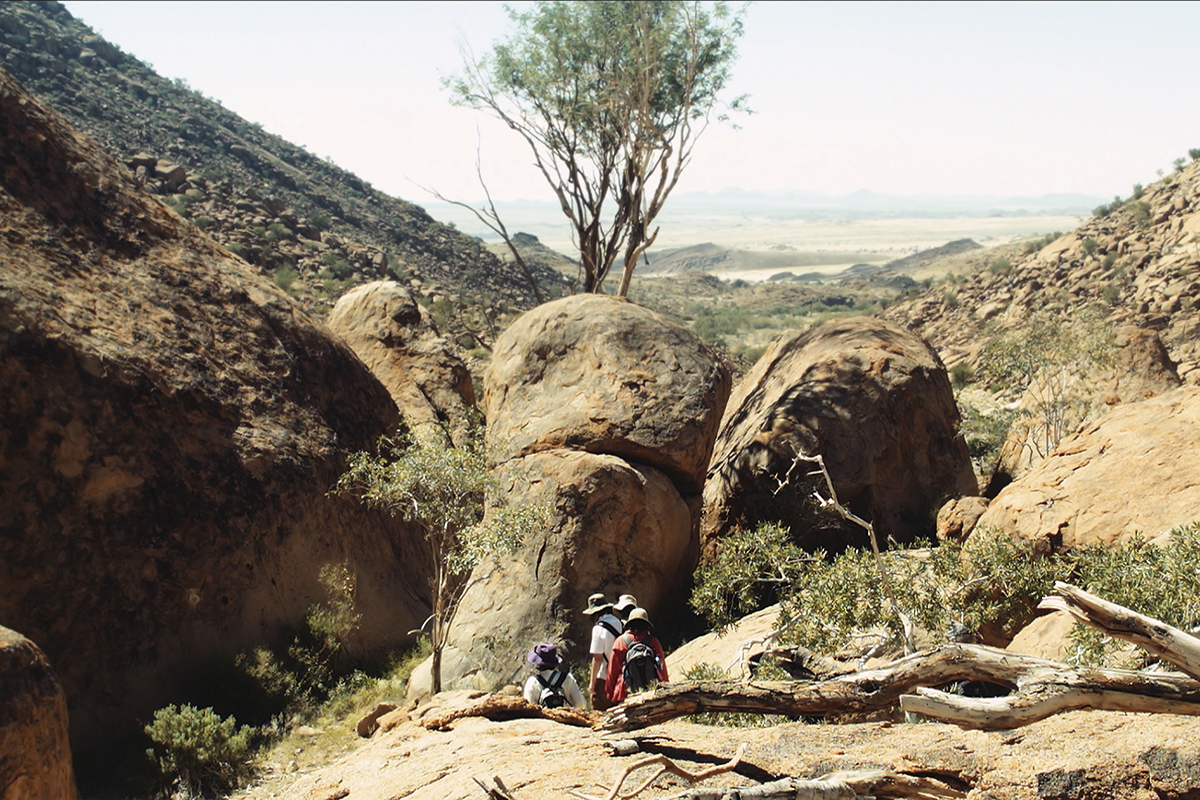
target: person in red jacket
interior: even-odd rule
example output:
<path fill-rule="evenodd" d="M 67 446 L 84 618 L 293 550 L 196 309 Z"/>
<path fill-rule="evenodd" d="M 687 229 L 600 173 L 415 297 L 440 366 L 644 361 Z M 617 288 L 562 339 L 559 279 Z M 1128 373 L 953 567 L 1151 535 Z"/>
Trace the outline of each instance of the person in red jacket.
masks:
<path fill-rule="evenodd" d="M 631 691 L 638 691 L 649 687 L 655 682 L 665 682 L 669 680 L 662 644 L 652 633 L 652 626 L 644 608 L 635 608 L 629 615 L 625 625 L 625 631 L 615 642 L 610 660 L 606 688 L 609 701 L 614 705 L 623 702 Z"/>

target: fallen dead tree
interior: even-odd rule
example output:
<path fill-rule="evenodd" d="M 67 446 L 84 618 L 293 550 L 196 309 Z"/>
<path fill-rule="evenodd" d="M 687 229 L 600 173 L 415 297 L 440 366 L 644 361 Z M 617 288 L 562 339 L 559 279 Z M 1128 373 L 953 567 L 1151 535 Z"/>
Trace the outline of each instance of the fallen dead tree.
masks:
<path fill-rule="evenodd" d="M 1077 618 L 1104 628 L 1101 621 L 1130 641 L 1146 646 L 1162 658 L 1186 669 L 1192 676 L 1110 669 L 1079 669 L 1060 663 L 977 645 L 953 644 L 908 656 L 881 668 L 814 682 L 709 682 L 669 684 L 650 694 L 635 696 L 607 713 L 601 727 L 607 731 L 629 731 L 704 711 L 776 714 L 797 717 L 827 717 L 881 710 L 898 706 L 903 710 L 966 727 L 992 729 L 1019 727 L 1067 710 L 1088 709 L 1200 715 L 1200 682 L 1196 678 L 1200 641 L 1186 633 L 1095 597 L 1066 584 L 1058 584 L 1059 596 L 1054 607 L 1071 607 Z M 936 689 L 963 681 L 980 681 L 1008 688 L 1008 696 L 986 699 L 965 698 Z"/>

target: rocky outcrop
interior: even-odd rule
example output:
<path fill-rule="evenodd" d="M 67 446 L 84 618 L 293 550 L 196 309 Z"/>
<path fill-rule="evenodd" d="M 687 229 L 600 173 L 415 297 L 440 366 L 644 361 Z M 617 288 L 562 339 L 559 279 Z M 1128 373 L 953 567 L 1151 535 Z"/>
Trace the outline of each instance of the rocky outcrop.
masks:
<path fill-rule="evenodd" d="M 504 461 L 500 469 L 509 502 L 546 504 L 554 513 L 545 531 L 527 541 L 517 556 L 477 567 L 459 609 L 442 675 L 446 687 L 491 687 L 512 681 L 525 672 L 524 653 L 539 640 L 555 641 L 572 662 L 586 661 L 591 622 L 580 614 L 590 592 L 633 593 L 657 620 L 680 608 L 696 560 L 701 484 L 720 414 L 729 393 L 730 373 L 704 344 L 660 316 L 639 306 L 602 295 L 581 295 L 549 303 L 527 313 L 500 336 L 484 385 L 489 438 Z"/>
<path fill-rule="evenodd" d="M 47 658 L 34 643 L 14 631 L 0 626 L 0 800 L 22 800 L 26 798 L 57 798 L 71 800 L 77 797 L 69 743 L 67 706 L 61 687 Z"/>
<path fill-rule="evenodd" d="M 780 492 L 779 483 L 792 471 L 799 482 L 805 468 L 793 469 L 796 454 L 822 455 L 842 504 L 872 522 L 882 541 L 891 536 L 904 543 L 933 534 L 936 510 L 950 497 L 978 493 L 964 441 L 957 430 L 958 414 L 944 366 L 932 348 L 913 334 L 896 325 L 869 318 L 852 318 L 831 322 L 787 340 L 776 342 L 740 383 L 724 417 L 705 488 L 705 549 L 735 528 L 774 519 L 790 527 L 798 542 L 807 549 L 840 550 L 849 544 L 866 545 L 865 533 L 860 529 L 813 516 L 808 492 L 799 486 Z"/>
<path fill-rule="evenodd" d="M 135 187 L 132 176 L 4 75 L 0 76 L 0 387 L 0 620 L 34 638 L 54 663 L 72 711 L 73 746 L 78 753 L 119 740 L 158 707 L 180 699 L 179 688 L 212 662 L 273 639 L 325 596 L 317 576 L 323 564 L 346 562 L 355 573 L 362 628 L 350 645 L 356 653 L 402 643 L 428 612 L 425 546 L 390 518 L 326 493 L 343 470 L 348 450 L 367 448 L 399 422 L 394 402 L 349 348 L 243 263 Z"/>
<path fill-rule="evenodd" d="M 409 427 L 430 424 L 445 426 L 457 445 L 465 443 L 471 424 L 470 415 L 476 405 L 471 373 L 446 340 L 440 336 L 429 315 L 417 304 L 409 291 L 392 280 L 363 285 L 340 298 L 327 320 L 329 327 L 343 338 L 388 390 Z"/>
<path fill-rule="evenodd" d="M 947 287 L 937 286 L 912 301 L 896 304 L 884 312 L 887 318 L 908 324 L 935 346 L 947 364 L 976 363 L 980 347 L 998 333 L 1020 327 L 1035 313 L 1068 314 L 1090 303 L 1111 309 L 1109 318 L 1114 327 L 1126 325 L 1157 333 L 1185 383 L 1200 382 L 1200 345 L 1195 334 L 1200 315 L 1200 161 L 1193 161 L 1122 202 L 1097 209 L 1097 214 L 1075 230 L 1033 247 L 1001 268 L 976 272 L 953 285 L 953 302 L 946 302 Z M 1140 398 L 1121 395 L 1125 402 Z"/>
<path fill-rule="evenodd" d="M 1073 549 L 1091 544 L 1121 545 L 1138 535 L 1151 540 L 1200 517 L 1200 468 L 1194 456 L 1200 446 L 1200 387 L 1181 387 L 1148 400 L 1119 406 L 1098 421 L 1087 424 L 1029 472 L 1000 492 L 977 522 L 976 530 L 992 527 L 1044 545 L 1047 550 Z"/>

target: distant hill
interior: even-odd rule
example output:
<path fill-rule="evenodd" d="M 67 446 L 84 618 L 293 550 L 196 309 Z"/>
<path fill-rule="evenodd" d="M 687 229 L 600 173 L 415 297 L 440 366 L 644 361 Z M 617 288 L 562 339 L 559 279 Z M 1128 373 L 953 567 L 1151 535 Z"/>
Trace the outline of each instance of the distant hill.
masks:
<path fill-rule="evenodd" d="M 490 253 L 481 242 L 431 218 L 420 206 L 381 193 L 359 177 L 253 124 L 179 81 L 165 80 L 146 64 L 102 38 L 57 2 L 0 3 L 0 66 L 140 175 L 144 187 L 320 312 L 353 284 L 393 276 L 413 286 L 425 300 L 463 295 L 462 309 L 470 306 L 499 315 L 532 305 L 533 295 L 523 274 Z M 559 273 L 546 267 L 537 273 L 549 295 L 560 294 L 563 286 Z"/>

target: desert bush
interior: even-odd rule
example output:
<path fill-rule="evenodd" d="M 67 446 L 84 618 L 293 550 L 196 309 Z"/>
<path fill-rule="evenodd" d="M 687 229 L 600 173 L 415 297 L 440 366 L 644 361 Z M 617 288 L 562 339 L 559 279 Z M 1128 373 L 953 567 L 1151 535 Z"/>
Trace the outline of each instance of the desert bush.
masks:
<path fill-rule="evenodd" d="M 170 705 L 155 712 L 152 722 L 143 728 L 152 743 L 145 753 L 157 771 L 161 787 L 177 786 L 186 796 L 208 796 L 212 793 L 224 793 L 236 787 L 251 772 L 252 728 L 238 725 L 234 717 L 221 718 L 210 708 L 199 709 L 187 704 L 180 706 Z"/>
<path fill-rule="evenodd" d="M 1000 408 L 984 413 L 970 404 L 960 403 L 963 420 L 959 428 L 964 437 L 968 451 L 979 473 L 986 476 L 992 473 L 1002 448 L 1014 421 L 1018 418 L 1019 412 L 1012 409 Z"/>
<path fill-rule="evenodd" d="M 1127 205 L 1132 221 L 1140 228 L 1144 229 L 1150 225 L 1150 205 L 1144 201 L 1134 201 Z"/>
<path fill-rule="evenodd" d="M 327 252 L 322 255 L 321 260 L 330 271 L 333 278 L 339 280 L 345 280 L 349 278 L 353 272 L 352 266 L 342 257 L 332 252 Z"/>
<path fill-rule="evenodd" d="M 1081 248 L 1086 256 L 1090 258 L 1094 254 L 1100 244 L 1096 239 L 1089 237 L 1084 239 L 1081 245 Z"/>
<path fill-rule="evenodd" d="M 942 302 L 947 309 L 953 309 L 958 307 L 959 303 L 959 299 L 957 293 L 951 290 L 948 290 L 943 293 Z"/>
<path fill-rule="evenodd" d="M 949 369 L 949 376 L 953 387 L 960 388 L 968 384 L 974 380 L 975 374 L 974 369 L 970 363 L 964 361 L 956 364 Z"/>
<path fill-rule="evenodd" d="M 1115 334 L 1102 309 L 1088 306 L 1067 319 L 1043 313 L 1033 316 L 1022 328 L 997 336 L 983 347 L 980 354 L 981 371 L 990 383 L 1006 387 L 1013 396 L 1025 395 L 1020 417 L 1015 423 L 1021 436 L 1022 445 L 1037 459 L 1046 456 L 1069 431 L 1093 413 L 1097 404 L 1088 389 L 1087 378 L 1113 362 L 1116 353 Z"/>
<path fill-rule="evenodd" d="M 298 276 L 296 271 L 290 264 L 285 264 L 276 269 L 273 275 L 273 280 L 276 285 L 285 292 L 289 290 Z"/>
<path fill-rule="evenodd" d="M 1012 269 L 1011 261 L 1008 258 L 1001 256 L 992 261 L 989 267 L 989 271 L 995 275 L 1006 275 L 1010 273 Z"/>
<path fill-rule="evenodd" d="M 1104 285 L 1101 294 L 1102 298 L 1107 305 L 1112 306 L 1116 306 L 1121 298 L 1121 291 L 1119 286 L 1113 283 L 1108 283 Z"/>
<path fill-rule="evenodd" d="M 1189 630 L 1200 624 L 1200 523 L 1195 522 L 1173 529 L 1167 546 L 1152 545 L 1140 536 L 1121 548 L 1094 546 L 1083 549 L 1074 556 L 1077 583 L 1088 591 L 1183 630 Z M 1124 649 L 1120 643 L 1089 626 L 1078 625 L 1070 634 L 1074 650 L 1070 660 L 1081 665 L 1143 666 L 1148 656 L 1137 650 L 1135 663 L 1113 664 L 1114 657 Z"/>
<path fill-rule="evenodd" d="M 1200 148 L 1193 148 L 1188 150 L 1188 155 L 1193 161 L 1200 160 Z"/>
<path fill-rule="evenodd" d="M 1173 161 L 1173 167 L 1175 173 L 1180 173 L 1184 170 L 1186 163 L 1186 158 L 1180 157 Z"/>
<path fill-rule="evenodd" d="M 237 667 L 252 680 L 266 700 L 267 707 L 289 715 L 309 713 L 327 697 L 345 670 L 344 647 L 350 635 L 358 628 L 361 618 L 355 607 L 356 577 L 345 564 L 327 565 L 322 567 L 318 577 L 326 593 L 326 600 L 309 606 L 303 627 L 292 635 L 290 644 L 279 648 L 259 647 L 248 653 L 240 654 L 236 660 Z"/>

